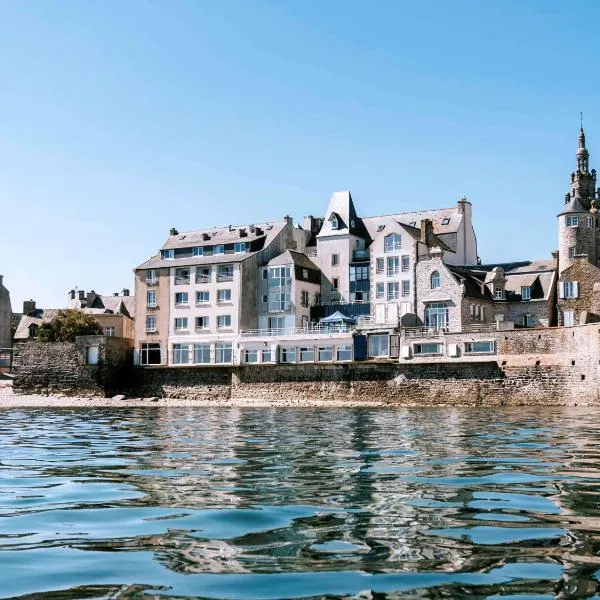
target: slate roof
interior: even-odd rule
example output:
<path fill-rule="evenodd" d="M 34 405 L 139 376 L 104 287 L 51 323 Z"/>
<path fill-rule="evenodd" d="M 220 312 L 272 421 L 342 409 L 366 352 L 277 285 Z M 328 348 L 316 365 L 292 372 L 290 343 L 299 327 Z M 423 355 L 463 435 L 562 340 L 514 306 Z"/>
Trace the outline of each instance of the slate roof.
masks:
<path fill-rule="evenodd" d="M 334 192 L 331 197 L 323 224 L 317 236 L 318 237 L 347 235 L 349 234 L 364 237 L 365 233 L 362 221 L 358 216 L 349 190 Z M 336 218 L 338 222 L 338 226 L 335 230 L 332 226 L 332 217 Z"/>
<path fill-rule="evenodd" d="M 270 260 L 267 266 L 273 266 L 293 264 L 300 267 L 317 271 L 320 271 L 319 267 L 304 254 L 293 250 L 286 250 L 286 251 Z"/>
<path fill-rule="evenodd" d="M 29 339 L 29 329 L 30 325 L 35 324 L 39 327 L 41 324 L 50 322 L 61 309 L 37 309 L 30 315 L 23 315 L 20 320 L 15 333 L 14 339 Z"/>
<path fill-rule="evenodd" d="M 463 214 L 459 212 L 458 206 L 454 207 L 402 213 L 386 215 L 366 217 L 362 219 L 365 226 L 370 236 L 373 237 L 376 232 L 379 225 L 384 223 L 384 218 L 391 218 L 403 224 L 410 225 L 414 223 L 413 227 L 420 226 L 420 220 L 428 219 L 432 221 L 434 235 L 452 234 L 457 232 L 463 219 Z M 449 219 L 448 224 L 443 224 L 445 219 Z"/>
<path fill-rule="evenodd" d="M 231 232 L 229 227 L 214 228 L 182 233 L 170 236 L 161 249 L 169 249 L 194 247 L 204 245 L 213 245 L 264 240 L 261 249 L 267 247 L 287 225 L 287 220 L 277 222 L 263 223 L 254 225 L 255 233 L 251 234 L 248 226 L 234 226 Z M 160 252 L 137 267 L 137 269 L 146 269 L 166 267 L 223 264 L 241 262 L 253 255 L 259 250 L 252 252 L 229 254 L 223 254 L 207 256 L 195 256 L 170 259 L 162 259 Z M 248 236 L 242 237 L 239 230 L 245 228 L 248 232 Z M 260 235 L 256 232 L 256 228 L 260 231 Z M 205 236 L 212 236 L 205 240 Z"/>

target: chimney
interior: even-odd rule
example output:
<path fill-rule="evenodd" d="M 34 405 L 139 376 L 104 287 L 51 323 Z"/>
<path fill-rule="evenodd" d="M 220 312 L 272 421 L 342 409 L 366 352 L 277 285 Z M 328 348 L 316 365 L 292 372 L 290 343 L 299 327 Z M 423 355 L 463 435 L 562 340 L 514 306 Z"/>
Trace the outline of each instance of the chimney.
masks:
<path fill-rule="evenodd" d="M 3 279 L 3 275 L 0 275 L 0 286 L 2 286 Z"/>
<path fill-rule="evenodd" d="M 70 293 L 68 293 L 71 300 L 75 300 L 76 294 L 75 290 L 73 289 L 68 292 Z"/>
<path fill-rule="evenodd" d="M 30 315 L 35 312 L 36 308 L 36 303 L 34 300 L 30 299 L 29 301 L 24 301 L 23 304 L 23 314 L 27 316 L 28 315 Z"/>
<path fill-rule="evenodd" d="M 556 251 L 552 251 L 551 255 L 553 260 L 553 266 L 556 270 L 558 268 L 559 252 L 555 250 Z"/>
<path fill-rule="evenodd" d="M 130 290 L 126 288 L 125 287 L 122 291 L 122 295 L 125 297 L 128 297 L 130 294 Z"/>
<path fill-rule="evenodd" d="M 433 228 L 432 221 L 428 219 L 422 219 L 421 222 L 420 237 L 420 241 L 428 247 L 432 245 L 433 232 Z"/>
<path fill-rule="evenodd" d="M 88 308 L 92 308 L 95 300 L 97 296 L 98 296 L 94 290 L 91 290 L 91 291 L 87 293 L 86 307 Z"/>
<path fill-rule="evenodd" d="M 85 299 L 85 295 L 86 295 L 84 290 L 78 290 L 78 298 L 80 301 L 84 301 Z"/>
<path fill-rule="evenodd" d="M 170 236 L 173 236 L 178 235 L 179 232 L 178 231 L 176 228 L 171 228 L 170 231 Z"/>
<path fill-rule="evenodd" d="M 255 235 L 257 236 L 259 236 L 263 235 L 264 232 L 262 228 L 258 227 L 256 227 L 255 230 Z"/>
<path fill-rule="evenodd" d="M 289 215 L 285 215 L 283 218 L 284 221 L 288 224 L 293 224 L 293 220 Z"/>

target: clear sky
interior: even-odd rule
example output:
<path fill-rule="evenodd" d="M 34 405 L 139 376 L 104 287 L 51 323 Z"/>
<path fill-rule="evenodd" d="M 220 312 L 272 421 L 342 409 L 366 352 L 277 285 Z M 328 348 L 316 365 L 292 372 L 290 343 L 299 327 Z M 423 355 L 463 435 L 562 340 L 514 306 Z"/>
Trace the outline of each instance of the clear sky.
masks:
<path fill-rule="evenodd" d="M 296 221 L 306 214 L 323 215 L 332 191 L 350 188 L 359 214 L 368 215 L 451 206 L 464 194 L 472 201 L 480 255 L 484 262 L 546 258 L 557 245 L 556 219 L 574 166 L 581 109 L 593 166 L 600 168 L 600 84 L 598 79 L 600 2 L 552 0 L 454 0 L 353 2 L 333 0 L 170 0 L 158 1 L 0 0 L 0 268 L 17 311 L 29 296 L 45 307 L 64 306 L 67 291 L 74 287 L 108 294 L 133 285 L 132 269 L 156 252 L 172 227 L 184 230 L 278 219 L 288 212 Z"/>

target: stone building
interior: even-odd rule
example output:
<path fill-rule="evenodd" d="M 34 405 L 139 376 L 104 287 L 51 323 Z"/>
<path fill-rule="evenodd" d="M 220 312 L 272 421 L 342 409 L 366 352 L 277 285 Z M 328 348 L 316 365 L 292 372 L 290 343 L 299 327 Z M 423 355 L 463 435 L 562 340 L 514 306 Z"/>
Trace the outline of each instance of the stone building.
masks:
<path fill-rule="evenodd" d="M 12 310 L 9 291 L 3 284 L 3 276 L 0 274 L 0 349 L 11 348 L 11 342 Z"/>
<path fill-rule="evenodd" d="M 417 314 L 419 324 L 428 329 L 438 329 L 454 332 L 493 326 L 503 322 L 503 327 L 547 327 L 555 323 L 555 308 L 556 268 L 554 260 L 485 265 L 463 266 L 450 265 L 446 263 L 440 250 L 434 247 L 427 256 L 418 262 L 416 270 L 416 283 L 418 291 Z"/>

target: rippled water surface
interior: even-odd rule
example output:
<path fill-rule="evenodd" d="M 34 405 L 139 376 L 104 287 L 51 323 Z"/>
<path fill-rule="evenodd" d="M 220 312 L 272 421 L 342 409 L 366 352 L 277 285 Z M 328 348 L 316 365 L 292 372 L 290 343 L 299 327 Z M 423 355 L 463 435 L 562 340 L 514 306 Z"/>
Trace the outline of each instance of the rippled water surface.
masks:
<path fill-rule="evenodd" d="M 0 598 L 56 599 L 291 598 L 595 598 L 600 599 L 600 410 L 588 409 L 459 410 L 159 408 L 123 410 L 0 410 Z"/>

